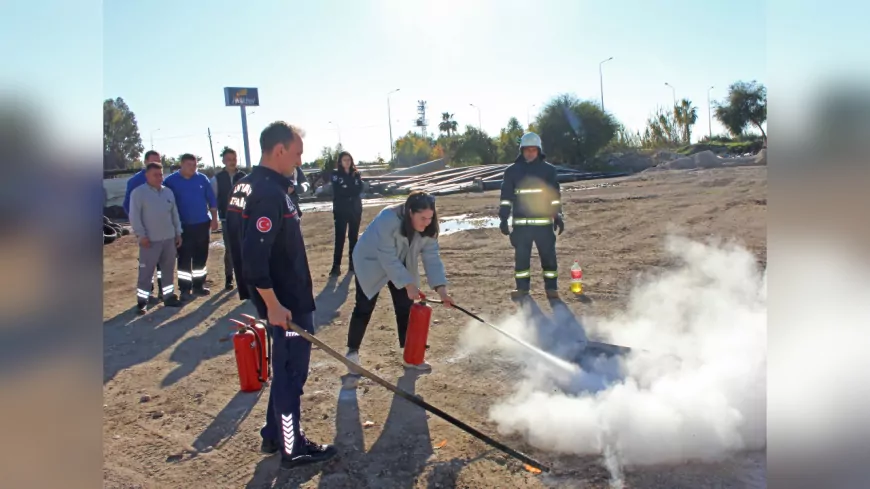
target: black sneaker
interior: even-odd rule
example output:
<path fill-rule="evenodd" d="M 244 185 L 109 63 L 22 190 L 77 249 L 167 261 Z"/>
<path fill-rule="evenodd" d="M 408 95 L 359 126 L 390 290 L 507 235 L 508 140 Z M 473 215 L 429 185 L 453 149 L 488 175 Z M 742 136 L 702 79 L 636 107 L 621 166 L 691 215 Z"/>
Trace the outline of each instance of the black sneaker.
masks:
<path fill-rule="evenodd" d="M 193 293 L 196 295 L 202 296 L 206 296 L 210 295 L 210 290 L 207 288 L 203 287 L 199 287 L 194 289 Z"/>
<path fill-rule="evenodd" d="M 183 304 L 175 294 L 171 294 L 165 298 L 163 302 L 165 307 L 181 307 Z"/>
<path fill-rule="evenodd" d="M 269 439 L 263 439 L 260 449 L 261 453 L 270 455 L 276 453 L 281 449 L 277 441 Z"/>
<path fill-rule="evenodd" d="M 304 438 L 306 446 L 306 453 L 294 456 L 291 458 L 282 456 L 280 467 L 286 470 L 306 465 L 323 462 L 334 458 L 338 453 L 337 449 L 332 445 L 322 445 L 312 442 L 306 438 Z"/>
<path fill-rule="evenodd" d="M 333 277 L 337 277 L 341 275 L 341 271 L 339 267 L 335 266 L 333 266 L 329 273 L 329 275 Z"/>
<path fill-rule="evenodd" d="M 233 281 L 230 280 L 225 282 L 225 290 L 229 291 L 234 289 L 234 285 Z"/>

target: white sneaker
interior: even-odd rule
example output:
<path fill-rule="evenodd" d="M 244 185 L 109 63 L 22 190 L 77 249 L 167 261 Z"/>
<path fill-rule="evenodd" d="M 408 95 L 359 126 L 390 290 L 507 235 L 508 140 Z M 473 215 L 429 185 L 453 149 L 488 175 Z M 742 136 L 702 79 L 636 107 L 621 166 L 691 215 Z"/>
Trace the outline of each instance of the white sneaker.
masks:
<path fill-rule="evenodd" d="M 351 362 L 357 365 L 361 365 L 360 363 L 360 359 L 358 350 L 350 350 L 346 353 L 345 358 Z M 355 370 L 349 368 L 349 373 L 354 374 L 358 374 Z"/>
<path fill-rule="evenodd" d="M 432 370 L 431 366 L 428 362 L 424 361 L 419 364 L 412 364 L 408 363 L 403 360 L 402 363 L 405 368 L 414 369 L 428 372 Z"/>

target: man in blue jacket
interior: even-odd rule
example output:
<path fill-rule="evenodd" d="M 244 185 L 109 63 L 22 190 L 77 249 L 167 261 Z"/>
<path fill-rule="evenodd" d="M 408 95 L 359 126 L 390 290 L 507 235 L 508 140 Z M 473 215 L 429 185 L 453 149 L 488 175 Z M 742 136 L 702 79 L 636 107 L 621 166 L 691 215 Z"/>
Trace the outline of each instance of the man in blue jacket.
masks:
<path fill-rule="evenodd" d="M 144 168 L 130 178 L 127 182 L 125 195 L 123 203 L 124 210 L 129 220 L 131 195 L 133 190 L 147 183 L 146 174 L 147 166 L 152 163 L 161 164 L 161 158 L 159 153 L 153 150 L 148 150 L 144 156 Z M 158 263 L 156 270 L 158 289 L 157 297 L 149 296 L 148 303 L 155 304 L 164 300 L 163 294 L 162 275 L 161 268 Z M 169 281 L 173 282 L 173 277 L 169 277 Z M 152 283 L 151 290 L 153 293 L 153 285 Z"/>
<path fill-rule="evenodd" d="M 198 295 L 209 295 L 210 291 L 204 286 L 208 272 L 206 266 L 210 241 L 210 232 L 218 230 L 217 200 L 208 177 L 197 171 L 197 161 L 195 155 L 185 153 L 181 158 L 181 168 L 164 179 L 164 186 L 172 190 L 175 197 L 182 226 L 182 243 L 178 255 L 178 281 L 182 300 L 191 300 L 194 292 Z"/>
<path fill-rule="evenodd" d="M 252 300 L 261 319 L 267 319 L 270 334 L 273 339 L 272 362 L 274 375 L 270 388 L 266 424 L 261 430 L 262 441 L 261 450 L 265 453 L 281 453 L 281 468 L 288 469 L 333 458 L 338 453 L 334 446 L 317 444 L 307 438 L 300 425 L 301 399 L 308 372 L 312 344 L 288 327 L 291 321 L 313 335 L 315 303 L 312 284 L 298 210 L 287 191 L 296 168 L 300 165 L 303 146 L 301 131 L 282 122 L 275 122 L 262 131 L 259 142 L 263 153 L 260 164 L 235 185 L 228 209 L 227 216 L 235 269 L 242 271 L 237 275 L 240 298 Z"/>

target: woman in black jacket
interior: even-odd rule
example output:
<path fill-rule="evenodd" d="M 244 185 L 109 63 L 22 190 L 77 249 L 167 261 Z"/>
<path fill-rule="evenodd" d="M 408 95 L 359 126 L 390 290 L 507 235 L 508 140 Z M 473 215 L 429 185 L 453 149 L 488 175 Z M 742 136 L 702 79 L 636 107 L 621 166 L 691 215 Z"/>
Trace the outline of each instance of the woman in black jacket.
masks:
<path fill-rule="evenodd" d="M 335 226 L 335 244 L 333 265 L 330 272 L 330 276 L 339 276 L 341 272 L 340 268 L 346 233 L 349 241 L 349 271 L 354 271 L 352 256 L 358 237 L 362 211 L 361 195 L 363 187 L 360 173 L 355 166 L 353 158 L 349 152 L 344 151 L 339 154 L 335 168 L 331 174 L 331 181 L 333 192 L 333 210 Z"/>

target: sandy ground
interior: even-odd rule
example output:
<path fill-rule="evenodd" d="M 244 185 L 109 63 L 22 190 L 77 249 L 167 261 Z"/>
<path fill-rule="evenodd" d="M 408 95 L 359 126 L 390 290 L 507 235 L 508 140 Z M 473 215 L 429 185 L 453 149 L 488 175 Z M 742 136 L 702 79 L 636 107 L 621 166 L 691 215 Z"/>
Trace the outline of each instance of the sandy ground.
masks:
<path fill-rule="evenodd" d="M 239 301 L 235 292 L 224 292 L 220 234 L 214 234 L 208 266 L 213 294 L 176 311 L 157 307 L 140 319 L 134 314 L 137 247 L 130 235 L 104 248 L 104 487 L 453 488 L 608 487 L 608 474 L 599 457 L 567 457 L 541 452 L 512 437 L 499 437 L 495 425 L 487 420 L 487 408 L 506 394 L 508 371 L 483 359 L 457 357 L 457 334 L 468 322 L 459 312 L 436 308 L 427 357 L 435 371 L 422 377 L 403 373 L 388 293 L 379 303 L 363 345 L 362 360 L 371 370 L 471 425 L 554 467 L 554 475 L 533 475 L 516 462 L 446 422 L 364 379 L 357 391 L 340 390 L 344 366 L 321 351 L 314 351 L 303 401 L 303 427 L 313 440 L 337 443 L 341 457 L 327 465 L 280 473 L 277 458 L 259 454 L 259 429 L 265 417 L 267 393 L 239 393 L 228 319 L 253 310 Z M 746 168 L 662 172 L 619 179 L 578 182 L 563 187 L 567 231 L 558 239 L 559 266 L 564 278 L 574 259 L 581 259 L 589 303 L 565 300 L 573 314 L 605 315 L 622 307 L 636 273 L 669 264 L 662 241 L 672 228 L 695 240 L 715 236 L 738 239 L 766 264 L 766 167 Z M 496 228 L 451 233 L 440 240 L 453 295 L 461 305 L 495 320 L 516 310 L 507 294 L 513 287 L 512 248 Z M 316 296 L 318 337 L 343 352 L 354 290 L 352 275 L 327 280 L 332 256 L 333 225 L 330 212 L 306 212 L 303 222 Z M 719 464 L 689 464 L 665 467 L 627 467 L 626 488 L 764 487 L 765 454 L 751 452 Z M 493 216 L 497 213 L 498 192 L 439 197 L 439 215 Z M 546 316 L 552 309 L 545 299 L 536 253 L 533 257 L 533 298 Z M 376 206 L 364 209 L 363 226 L 382 208 Z M 565 297 L 569 296 L 565 277 L 559 284 Z"/>

